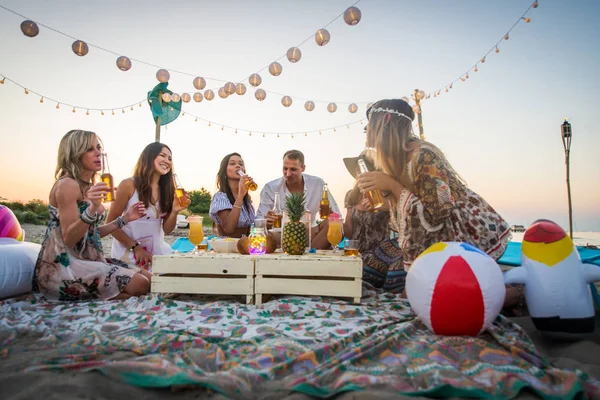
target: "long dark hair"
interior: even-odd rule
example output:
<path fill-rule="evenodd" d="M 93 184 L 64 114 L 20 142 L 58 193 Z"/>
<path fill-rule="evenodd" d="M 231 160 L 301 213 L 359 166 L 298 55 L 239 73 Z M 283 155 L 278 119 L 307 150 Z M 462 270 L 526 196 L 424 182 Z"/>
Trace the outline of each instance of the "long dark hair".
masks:
<path fill-rule="evenodd" d="M 154 164 L 154 160 L 161 152 L 163 148 L 171 150 L 167 145 L 159 142 L 155 142 L 148 145 L 141 153 L 134 169 L 133 177 L 140 201 L 144 203 L 145 207 L 149 207 L 152 195 L 151 181 L 151 177 L 155 169 Z M 161 212 L 167 214 L 171 213 L 172 209 L 175 190 L 173 178 L 173 168 L 171 168 L 168 173 L 160 177 L 158 182 L 159 188 L 159 207 Z"/>
<path fill-rule="evenodd" d="M 229 160 L 232 156 L 237 156 L 243 159 L 239 153 L 235 152 L 227 155 L 223 158 L 220 164 L 219 170 L 216 177 L 216 183 L 218 191 L 224 192 L 227 196 L 231 204 L 233 205 L 235 201 L 235 198 L 228 183 L 227 173 L 227 169 Z M 243 200 L 245 205 L 247 209 L 249 209 L 250 199 L 249 195 L 247 192 Z"/>

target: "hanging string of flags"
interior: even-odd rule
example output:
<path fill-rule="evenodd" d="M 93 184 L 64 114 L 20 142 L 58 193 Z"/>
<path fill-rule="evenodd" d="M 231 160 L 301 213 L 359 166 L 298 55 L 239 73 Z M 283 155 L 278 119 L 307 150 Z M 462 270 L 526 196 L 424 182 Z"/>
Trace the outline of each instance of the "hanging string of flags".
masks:
<path fill-rule="evenodd" d="M 174 93 L 175 97 L 187 103 L 193 99 L 196 102 L 211 101 L 217 97 L 214 90 L 216 90 L 219 98 L 224 99 L 234 94 L 243 95 L 247 92 L 246 86 L 243 82 L 236 83 L 217 78 L 206 78 L 185 72 L 162 68 L 149 62 L 133 59 L 139 63 L 159 68 L 155 77 L 161 82 L 168 82 L 170 78 L 169 71 L 194 77 L 192 84 L 197 91 L 191 95 L 187 92 L 181 95 Z M 486 57 L 494 51 L 500 53 L 499 45 L 504 40 L 508 40 L 513 29 L 522 21 L 529 23 L 531 18 L 526 16 L 532 8 L 538 8 L 539 2 L 535 0 L 499 41 L 476 63 L 451 82 L 444 86 L 428 93 L 419 90 L 415 95 L 421 97 L 417 100 L 414 93 L 402 98 L 408 101 L 411 99 L 417 103 L 412 108 L 417 108 L 416 112 L 420 112 L 419 101 L 437 97 L 443 92 L 449 92 L 459 80 L 464 83 L 470 77 L 469 72 L 478 72 L 481 65 L 486 62 Z M 316 108 L 316 103 L 327 103 L 327 110 L 331 113 L 338 111 L 338 104 L 348 104 L 347 111 L 355 114 L 359 109 L 358 104 L 364 104 L 368 102 L 340 102 L 308 99 L 279 93 L 258 87 L 253 94 L 257 101 L 264 101 L 268 93 L 281 97 L 281 102 L 284 107 L 291 107 L 295 100 L 303 102 L 305 110 L 310 112 Z M 296 63 L 301 59 L 301 52 L 299 47 L 312 38 L 313 34 L 298 45 L 290 48 L 286 53 L 267 66 L 249 76 L 248 80 L 249 86 L 256 87 L 261 86 L 262 78 L 259 73 L 268 68 L 270 74 L 274 76 L 280 76 L 284 67 L 278 62 L 286 56 L 290 63 Z M 324 46 L 330 41 L 331 35 L 325 28 L 343 15 L 345 23 L 351 26 L 358 24 L 362 17 L 361 11 L 355 6 L 360 0 L 348 8 L 315 33 L 314 37 L 317 45 Z M 71 48 L 76 55 L 83 56 L 87 54 L 90 46 L 117 55 L 118 53 L 94 45 L 88 44 L 58 30 L 39 23 L 39 25 L 45 27 L 62 35 L 76 39 Z M 38 24 L 27 19 L 21 25 L 22 32 L 29 37 L 36 37 L 39 32 Z M 117 67 L 123 71 L 128 71 L 131 67 L 131 59 L 120 55 L 117 59 Z M 207 79 L 226 83 L 218 89 L 206 89 Z M 28 18 L 1 5 L 0 7 L 23 18 Z"/>

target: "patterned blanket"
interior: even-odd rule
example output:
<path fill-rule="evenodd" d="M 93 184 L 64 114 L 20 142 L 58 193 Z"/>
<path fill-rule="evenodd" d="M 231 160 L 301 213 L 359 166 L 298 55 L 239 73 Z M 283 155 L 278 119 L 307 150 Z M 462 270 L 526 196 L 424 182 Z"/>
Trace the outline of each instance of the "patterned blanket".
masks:
<path fill-rule="evenodd" d="M 438 397 L 461 396 L 502 399 L 513 398 L 525 387 L 547 399 L 570 399 L 586 394 L 592 397 L 600 396 L 600 382 L 582 372 L 557 369 L 539 355 L 530 339 L 519 326 L 500 315 L 488 331 L 476 338 L 435 336 L 415 318 L 407 302 L 394 295 L 365 289 L 362 305 L 354 305 L 335 299 L 316 297 L 285 297 L 270 301 L 261 306 L 244 306 L 232 299 L 179 298 L 175 301 L 155 296 L 108 302 L 52 303 L 30 296 L 0 302 L 0 363 L 12 360 L 11 367 L 28 371 L 51 370 L 98 370 L 110 378 L 145 387 L 163 387 L 192 384 L 210 388 L 232 398 L 248 399 L 255 394 L 296 391 L 324 399 L 345 391 L 379 389 L 412 395 L 428 395 Z M 19 359 L 28 359 L 26 365 L 19 364 Z"/>

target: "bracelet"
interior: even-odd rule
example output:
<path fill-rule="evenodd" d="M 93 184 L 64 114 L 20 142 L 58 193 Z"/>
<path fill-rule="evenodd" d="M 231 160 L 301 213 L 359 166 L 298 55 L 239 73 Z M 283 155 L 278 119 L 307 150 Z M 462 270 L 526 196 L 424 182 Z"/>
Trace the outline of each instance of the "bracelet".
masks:
<path fill-rule="evenodd" d="M 86 208 L 80 215 L 80 219 L 85 223 L 89 225 L 93 225 L 96 221 L 96 218 L 92 216 L 90 212 L 89 213 L 89 208 Z"/>
<path fill-rule="evenodd" d="M 236 206 L 238 205 L 233 204 L 233 207 L 237 208 L 241 210 L 243 208 L 240 206 Z"/>
<path fill-rule="evenodd" d="M 117 228 L 121 229 L 123 227 L 128 223 L 125 221 L 123 216 L 119 216 L 113 221 L 117 227 Z"/>
<path fill-rule="evenodd" d="M 129 250 L 134 251 L 137 246 L 141 244 L 138 242 L 137 242 L 132 246 L 129 248 L 131 249 Z"/>

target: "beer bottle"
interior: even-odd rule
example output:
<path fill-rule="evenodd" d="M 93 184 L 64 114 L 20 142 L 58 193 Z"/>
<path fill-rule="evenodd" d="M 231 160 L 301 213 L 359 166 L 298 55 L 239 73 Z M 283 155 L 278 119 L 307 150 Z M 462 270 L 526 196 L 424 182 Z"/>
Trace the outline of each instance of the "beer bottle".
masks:
<path fill-rule="evenodd" d="M 246 188 L 247 186 L 250 191 L 254 191 L 257 190 L 258 186 L 253 180 L 249 180 L 245 182 Z M 243 177 L 247 175 L 245 174 L 241 169 L 237 171 L 240 176 Z"/>
<path fill-rule="evenodd" d="M 175 190 L 176 197 L 181 206 L 187 206 L 185 197 L 185 191 L 176 174 L 173 174 L 173 178 L 176 189 Z"/>
<path fill-rule="evenodd" d="M 329 185 L 325 184 L 323 186 L 322 197 L 320 201 L 320 205 L 319 210 L 321 219 L 327 219 L 330 212 L 330 203 L 328 197 L 328 186 Z"/>
<path fill-rule="evenodd" d="M 273 223 L 273 228 L 282 228 L 282 217 L 283 215 L 281 206 L 280 202 L 279 193 L 275 191 L 274 196 L 274 204 L 272 210 L 272 211 L 277 218 Z"/>
<path fill-rule="evenodd" d="M 104 196 L 103 202 L 110 202 L 114 201 L 115 197 L 114 190 L 114 180 L 109 168 L 107 154 L 102 152 L 102 172 L 100 177 L 101 181 L 107 184 L 109 188 L 109 192 Z"/>
<path fill-rule="evenodd" d="M 383 202 L 381 194 L 379 190 L 370 190 L 368 193 L 368 197 L 369 201 L 375 210 L 383 206 Z M 369 172 L 369 171 L 364 160 L 362 159 L 358 159 L 357 161 L 361 173 Z"/>

